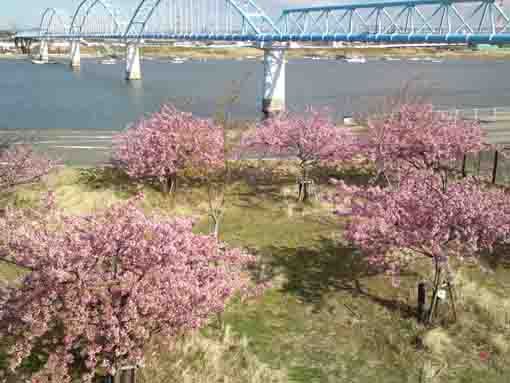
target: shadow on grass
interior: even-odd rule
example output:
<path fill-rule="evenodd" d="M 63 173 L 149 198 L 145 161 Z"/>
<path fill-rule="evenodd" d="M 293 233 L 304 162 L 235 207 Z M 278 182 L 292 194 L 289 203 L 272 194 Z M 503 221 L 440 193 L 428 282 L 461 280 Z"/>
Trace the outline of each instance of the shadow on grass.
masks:
<path fill-rule="evenodd" d="M 138 191 L 138 186 L 120 169 L 113 167 L 96 167 L 94 168 L 83 168 L 79 169 L 79 182 L 92 190 L 98 190 L 111 189 L 124 192 L 133 195 Z"/>
<path fill-rule="evenodd" d="M 321 184 L 327 184 L 332 179 L 343 180 L 348 184 L 352 184 L 360 186 L 362 185 L 366 185 L 375 177 L 375 169 L 368 166 L 356 166 L 352 165 L 336 166 L 321 165 L 323 166 L 318 166 L 313 169 L 310 176 Z"/>
<path fill-rule="evenodd" d="M 486 253 L 482 254 L 481 259 L 485 265 L 489 266 L 492 270 L 496 270 L 499 266 L 510 269 L 510 244 L 498 244 L 492 253 Z"/>
<path fill-rule="evenodd" d="M 286 278 L 281 288 L 284 293 L 291 294 L 298 296 L 306 303 L 320 307 L 326 294 L 333 292 L 345 291 L 356 297 L 363 297 L 391 311 L 399 312 L 404 317 L 416 317 L 416 308 L 398 300 L 383 296 L 384 292 L 374 294 L 369 291 L 369 286 L 363 286 L 362 280 L 369 284 L 366 278 L 374 277 L 383 273 L 382 270 L 368 264 L 363 256 L 357 249 L 344 246 L 330 239 L 323 239 L 316 248 L 295 248 L 273 247 L 265 249 L 264 253 L 271 253 L 270 267 L 273 274 L 281 274 Z M 414 273 L 408 273 L 403 276 L 417 275 Z"/>

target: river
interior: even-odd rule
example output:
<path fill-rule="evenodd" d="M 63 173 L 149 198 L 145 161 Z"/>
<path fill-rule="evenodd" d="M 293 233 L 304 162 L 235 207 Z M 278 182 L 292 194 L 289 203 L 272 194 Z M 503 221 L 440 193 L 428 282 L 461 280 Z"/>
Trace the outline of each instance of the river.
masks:
<path fill-rule="evenodd" d="M 263 67 L 259 60 L 225 60 L 191 61 L 181 64 L 173 64 L 163 59 L 143 60 L 142 67 L 144 77 L 142 81 L 128 82 L 124 80 L 124 63 L 101 65 L 94 59 L 83 59 L 80 72 L 74 72 L 64 63 L 53 65 L 36 65 L 24 60 L 0 60 L 0 130 L 36 130 L 47 148 L 59 150 L 66 162 L 79 163 L 105 159 L 111 134 L 124 128 L 132 121 L 156 110 L 162 102 L 172 102 L 180 108 L 205 117 L 210 117 L 225 109 L 233 119 L 255 119 L 260 117 Z M 385 61 L 371 59 L 365 64 L 355 64 L 332 60 L 297 59 L 289 61 L 287 68 L 287 102 L 289 110 L 302 110 L 308 106 L 329 106 L 338 117 L 371 109 L 386 95 L 393 94 L 407 83 L 412 82 L 415 94 L 427 98 L 440 107 L 476 108 L 510 105 L 510 61 L 500 60 L 450 59 L 439 62 L 402 60 L 398 61 Z M 236 95 L 235 103 L 225 108 L 225 101 Z"/>

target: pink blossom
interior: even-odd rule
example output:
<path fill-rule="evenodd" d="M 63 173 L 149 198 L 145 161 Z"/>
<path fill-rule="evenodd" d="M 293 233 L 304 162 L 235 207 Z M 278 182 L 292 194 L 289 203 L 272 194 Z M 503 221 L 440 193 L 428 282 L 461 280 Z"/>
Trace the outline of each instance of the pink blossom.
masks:
<path fill-rule="evenodd" d="M 438 169 L 460 159 L 466 154 L 480 151 L 487 146 L 484 142 L 486 136 L 477 122 L 453 118 L 445 113 L 434 111 L 432 105 L 411 104 L 401 106 L 398 111 L 379 119 L 369 121 L 364 143 L 361 147 L 363 153 L 374 161 L 379 171 L 388 170 L 394 172 L 397 168 L 401 171 L 408 168 L 417 169 Z"/>
<path fill-rule="evenodd" d="M 35 182 L 45 175 L 49 173 L 51 169 L 55 166 L 55 163 L 42 155 L 35 153 L 33 149 L 27 145 L 16 145 L 11 148 L 4 150 L 0 150 L 0 190 L 7 190 L 16 186 Z"/>
<path fill-rule="evenodd" d="M 189 113 L 180 112 L 170 105 L 163 105 L 160 111 L 155 113 L 147 119 L 138 121 L 124 133 L 114 137 L 114 159 L 124 167 L 128 175 L 135 179 L 152 180 L 162 183 L 166 190 L 166 186 L 174 187 L 175 177 L 184 171 L 191 169 L 206 173 L 224 165 L 224 142 L 223 129 L 209 120 L 195 118 Z"/>
<path fill-rule="evenodd" d="M 479 151 L 487 147 L 480 126 L 476 123 L 453 119 L 443 113 L 434 112 L 431 105 L 404 105 L 397 112 L 376 121 L 370 121 L 367 134 L 359 146 L 363 153 L 373 160 L 380 174 L 391 175 L 386 186 L 375 186 L 359 187 L 347 185 L 343 182 L 336 182 L 337 194 L 337 204 L 345 211 L 345 206 L 350 205 L 352 211 L 346 234 L 347 239 L 361 248 L 367 254 L 369 263 L 383 267 L 394 276 L 416 256 L 426 256 L 433 260 L 438 267 L 448 269 L 448 258 L 454 256 L 462 259 L 478 256 L 484 249 L 489 251 L 499 242 L 509 240 L 510 226 L 510 196 L 502 190 L 491 188 L 473 178 L 459 179 L 452 174 L 450 163 L 461 158 L 466 153 Z"/>
<path fill-rule="evenodd" d="M 80 365 L 83 371 L 82 381 L 90 381 L 97 367 L 104 366 L 111 373 L 126 364 L 138 364 L 143 361 L 143 346 L 154 335 L 170 338 L 186 330 L 200 327 L 215 313 L 221 312 L 234 294 L 247 289 L 248 280 L 242 269 L 254 259 L 239 249 L 228 249 L 210 236 L 193 234 L 191 221 L 187 219 L 167 219 L 147 216 L 135 205 L 135 199 L 123 205 L 119 205 L 87 217 L 71 217 L 55 214 L 42 220 L 27 219 L 26 211 L 9 211 L 0 221 L 0 257 L 27 268 L 27 273 L 18 285 L 2 286 L 0 297 L 0 338 L 14 340 L 9 352 L 11 369 L 16 370 L 33 351 L 48 353 L 46 365 L 32 377 L 32 382 L 70 382 L 71 366 Z"/>
<path fill-rule="evenodd" d="M 310 168 L 320 163 L 324 163 L 351 159 L 356 152 L 356 142 L 353 134 L 347 127 L 337 127 L 325 113 L 311 109 L 304 115 L 283 113 L 264 121 L 251 132 L 242 137 L 239 151 L 251 151 L 268 156 L 293 156 L 297 157 L 304 172 L 305 178 Z"/>
<path fill-rule="evenodd" d="M 352 192 L 353 188 L 342 189 L 340 184 L 338 189 L 342 199 L 350 195 L 352 208 L 351 221 L 347 227 L 346 237 L 366 252 L 371 262 L 395 269 L 395 264 L 404 265 L 409 258 L 394 255 L 411 250 L 416 255 L 424 255 L 443 264 L 449 255 L 464 258 L 476 256 L 483 250 L 492 250 L 493 246 L 500 241 L 506 241 L 510 232 L 510 195 L 499 189 L 492 189 L 472 179 L 466 179 L 450 182 L 446 191 L 442 189 L 441 178 L 434 174 L 421 171 L 409 174 L 401 182 L 398 188 L 381 188 L 377 187 L 361 188 Z"/>

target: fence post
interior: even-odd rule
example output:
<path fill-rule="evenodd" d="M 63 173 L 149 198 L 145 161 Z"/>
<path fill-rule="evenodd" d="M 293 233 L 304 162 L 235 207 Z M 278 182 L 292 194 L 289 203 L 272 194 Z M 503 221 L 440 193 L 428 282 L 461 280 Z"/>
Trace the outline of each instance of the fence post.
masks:
<path fill-rule="evenodd" d="M 498 152 L 496 149 L 494 157 L 494 161 L 492 175 L 492 184 L 495 184 L 496 182 L 497 174 L 498 160 L 499 154 L 498 156 Z"/>
<path fill-rule="evenodd" d="M 463 155 L 462 164 L 462 170 L 461 168 L 462 177 L 465 178 L 466 176 L 466 154 Z"/>

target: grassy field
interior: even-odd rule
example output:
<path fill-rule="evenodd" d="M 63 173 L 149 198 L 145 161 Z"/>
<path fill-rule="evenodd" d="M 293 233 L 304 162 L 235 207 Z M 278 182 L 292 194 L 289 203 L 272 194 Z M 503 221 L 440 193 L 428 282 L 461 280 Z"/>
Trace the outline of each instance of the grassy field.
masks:
<path fill-rule="evenodd" d="M 343 241 L 341 234 L 346 221 L 332 214 L 333 207 L 326 201 L 303 205 L 296 202 L 295 170 L 290 163 L 271 161 L 237 163 L 227 196 L 227 211 L 220 232 L 221 239 L 232 245 L 247 247 L 261 259 L 260 275 L 271 280 L 272 286 L 263 296 L 232 304 L 222 317 L 221 326 L 215 321 L 196 338 L 171 350 L 167 348 L 150 360 L 142 382 L 273 382 L 376 383 L 460 382 L 507 383 L 510 375 L 510 262 L 494 257 L 483 262 L 489 271 L 483 272 L 475 265 L 458 266 L 457 286 L 459 318 L 456 323 L 445 319 L 437 328 L 427 329 L 415 320 L 416 284 L 431 273 L 428 263 L 419 261 L 403 273 L 400 289 L 392 287 L 390 279 L 369 267 L 360 253 Z M 137 191 L 137 186 L 112 170 L 63 168 L 41 185 L 23 189 L 2 201 L 20 206 L 29 204 L 49 187 L 55 191 L 59 206 L 69 212 L 78 214 L 88 212 L 127 198 Z M 197 219 L 196 231 L 208 232 L 206 187 L 183 180 L 175 197 L 166 196 L 146 185 L 144 207 L 149 212 L 192 216 Z M 338 170 L 324 169 L 314 175 L 322 183 L 319 192 L 323 195 L 331 191 L 324 181 L 332 175 L 362 183 L 367 174 L 358 170 Z M 1 265 L 0 278 L 13 278 L 19 274 L 19 270 Z M 480 359 L 481 351 L 489 353 L 489 360 Z"/>

